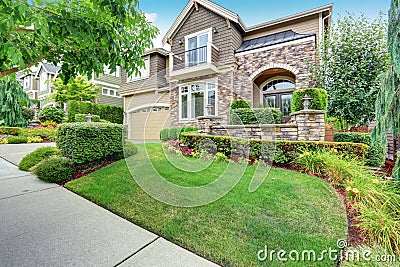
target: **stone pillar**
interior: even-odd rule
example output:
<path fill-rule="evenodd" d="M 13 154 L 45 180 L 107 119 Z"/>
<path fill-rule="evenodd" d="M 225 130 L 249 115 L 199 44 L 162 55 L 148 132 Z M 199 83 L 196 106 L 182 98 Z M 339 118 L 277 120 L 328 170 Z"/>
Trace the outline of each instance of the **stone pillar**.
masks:
<path fill-rule="evenodd" d="M 321 110 L 302 110 L 291 114 L 291 119 L 292 123 L 296 124 L 298 129 L 298 141 L 324 141 L 325 137 L 325 111 Z"/>
<path fill-rule="evenodd" d="M 196 118 L 198 121 L 198 133 L 203 134 L 211 135 L 212 133 L 212 127 L 215 126 L 219 126 L 221 121 L 222 117 L 214 116 L 201 116 Z"/>

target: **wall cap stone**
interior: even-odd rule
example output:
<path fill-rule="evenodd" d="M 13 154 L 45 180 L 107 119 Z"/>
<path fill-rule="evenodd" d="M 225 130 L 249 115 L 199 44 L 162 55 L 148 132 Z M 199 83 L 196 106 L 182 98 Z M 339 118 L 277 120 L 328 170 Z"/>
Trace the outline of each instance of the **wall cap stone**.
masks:
<path fill-rule="evenodd" d="M 216 126 L 212 126 L 213 129 L 232 129 L 251 128 L 274 128 L 278 127 L 283 128 L 295 128 L 299 127 L 295 124 L 259 124 L 261 125 L 255 124 L 257 125 L 234 125 Z"/>
<path fill-rule="evenodd" d="M 302 111 L 298 111 L 290 114 L 290 116 L 292 116 L 304 114 L 326 114 L 326 111 L 324 110 L 300 110 Z"/>

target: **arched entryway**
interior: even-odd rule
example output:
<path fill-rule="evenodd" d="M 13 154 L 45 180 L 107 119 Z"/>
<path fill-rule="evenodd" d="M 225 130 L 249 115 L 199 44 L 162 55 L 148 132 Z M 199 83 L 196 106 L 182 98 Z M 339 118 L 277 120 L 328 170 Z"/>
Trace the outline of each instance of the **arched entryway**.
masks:
<path fill-rule="evenodd" d="M 284 118 L 288 118 L 291 112 L 292 96 L 293 91 L 296 89 L 296 75 L 292 71 L 282 68 L 271 68 L 264 71 L 258 74 L 254 81 L 253 102 L 255 107 L 260 106 L 261 103 L 265 107 L 270 107 L 279 108 L 282 112 Z"/>

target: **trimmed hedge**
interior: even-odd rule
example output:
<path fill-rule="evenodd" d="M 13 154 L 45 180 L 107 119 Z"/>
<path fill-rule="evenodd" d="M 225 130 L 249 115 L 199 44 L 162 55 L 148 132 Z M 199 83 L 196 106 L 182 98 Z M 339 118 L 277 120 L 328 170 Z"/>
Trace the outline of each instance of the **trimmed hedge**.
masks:
<path fill-rule="evenodd" d="M 19 169 L 25 171 L 29 171 L 30 169 L 41 161 L 55 155 L 61 155 L 61 153 L 59 149 L 55 147 L 41 147 L 43 148 L 39 148 L 25 156 L 21 161 L 18 166 Z"/>
<path fill-rule="evenodd" d="M 65 116 L 64 110 L 61 110 L 63 109 L 57 107 L 53 107 L 49 106 L 50 107 L 46 107 L 40 111 L 39 115 L 39 119 L 41 122 L 50 121 L 54 121 L 58 124 L 62 122 Z"/>
<path fill-rule="evenodd" d="M 40 179 L 47 182 L 56 183 L 68 180 L 72 176 L 74 172 L 74 168 L 73 163 L 69 159 L 58 156 L 55 156 L 48 158 L 41 161 L 36 165 L 32 169 L 33 173 Z"/>
<path fill-rule="evenodd" d="M 282 114 L 279 108 L 259 108 L 255 109 L 243 108 L 239 108 L 237 109 L 231 109 L 230 121 L 232 125 L 236 125 L 267 124 L 277 124 L 281 123 Z"/>
<path fill-rule="evenodd" d="M 75 114 L 87 114 L 98 115 L 101 119 L 106 120 L 112 123 L 116 123 L 121 124 L 123 123 L 123 107 L 112 106 L 92 103 L 90 102 L 81 102 L 72 100 L 68 102 L 68 114 L 69 122 L 75 122 Z"/>
<path fill-rule="evenodd" d="M 75 117 L 75 122 L 87 122 L 87 117 L 86 119 L 87 114 L 76 114 Z M 100 121 L 100 116 L 96 115 L 91 115 L 92 117 L 92 122 L 100 122 L 101 120 Z"/>
<path fill-rule="evenodd" d="M 365 157 L 368 150 L 368 146 L 364 144 L 348 143 L 323 142 L 309 141 L 268 141 L 255 139 L 249 140 L 238 138 L 233 138 L 226 136 L 212 136 L 189 133 L 185 133 L 181 135 L 181 142 L 188 147 L 198 151 L 201 143 L 206 140 L 210 140 L 217 146 L 217 152 L 220 152 L 230 157 L 232 153 L 245 157 L 244 151 L 246 151 L 246 147 L 249 147 L 250 155 L 253 159 L 258 159 L 267 160 L 272 159 L 275 163 L 286 164 L 294 161 L 299 153 L 306 151 L 315 151 L 323 149 L 330 149 L 341 155 L 352 157 L 356 157 L 362 161 Z"/>
<path fill-rule="evenodd" d="M 57 146 L 61 151 L 62 155 L 70 159 L 75 163 L 90 162 L 103 159 L 119 159 L 123 158 L 123 137 L 125 137 L 125 127 L 119 124 L 107 123 L 65 123 L 57 127 Z"/>
<path fill-rule="evenodd" d="M 372 142 L 370 133 L 347 132 L 340 132 L 334 134 L 334 142 L 345 142 L 360 143 L 365 144 L 369 146 L 368 152 L 365 158 L 365 164 L 369 166 L 376 167 L 380 167 L 385 164 L 385 160 L 386 152 L 384 147 L 380 144 L 376 144 Z"/>
<path fill-rule="evenodd" d="M 187 132 L 191 132 L 198 131 L 198 127 L 192 126 L 185 126 L 187 127 L 177 128 L 166 128 L 160 131 L 160 139 L 161 141 L 174 140 L 178 140 L 180 137 L 181 133 Z"/>
<path fill-rule="evenodd" d="M 304 109 L 303 101 L 302 99 L 306 94 L 312 99 L 310 102 L 309 109 L 316 110 L 325 110 L 327 109 L 328 99 L 328 95 L 326 90 L 318 88 L 310 88 L 308 89 L 303 89 L 297 90 L 293 92 L 292 101 L 292 112 L 296 112 Z"/>
<path fill-rule="evenodd" d="M 28 107 L 22 107 L 22 116 L 26 119 L 24 120 L 31 121 L 32 121 L 34 117 L 35 113 L 36 112 L 32 109 Z"/>
<path fill-rule="evenodd" d="M 251 107 L 251 105 L 249 101 L 243 100 L 235 100 L 233 101 L 232 102 L 230 107 L 232 109 L 230 110 L 239 109 L 245 108 L 250 109 Z"/>

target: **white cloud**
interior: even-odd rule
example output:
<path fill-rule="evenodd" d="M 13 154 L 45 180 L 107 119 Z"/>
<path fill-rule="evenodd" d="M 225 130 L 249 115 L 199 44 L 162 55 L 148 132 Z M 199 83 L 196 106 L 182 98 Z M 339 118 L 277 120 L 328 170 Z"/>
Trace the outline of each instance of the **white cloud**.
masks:
<path fill-rule="evenodd" d="M 145 13 L 145 16 L 148 21 L 154 23 L 158 16 L 158 14 L 156 13 Z"/>

